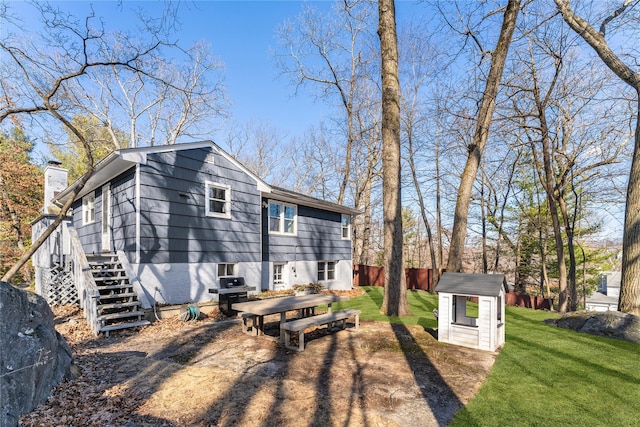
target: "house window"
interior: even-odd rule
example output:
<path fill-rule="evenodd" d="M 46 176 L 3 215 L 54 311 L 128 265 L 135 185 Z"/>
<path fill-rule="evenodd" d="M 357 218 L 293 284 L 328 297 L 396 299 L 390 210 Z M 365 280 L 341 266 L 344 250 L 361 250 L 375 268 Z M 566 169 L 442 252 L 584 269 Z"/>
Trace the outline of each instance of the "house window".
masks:
<path fill-rule="evenodd" d="M 270 201 L 269 204 L 269 232 L 276 234 L 284 234 L 295 235 L 297 227 L 297 207 L 286 203 Z"/>
<path fill-rule="evenodd" d="M 82 202 L 83 221 L 83 225 L 89 224 L 95 222 L 95 193 L 91 193 L 83 197 Z"/>
<path fill-rule="evenodd" d="M 322 281 L 335 280 L 335 269 L 336 261 L 319 261 L 318 264 L 318 281 L 320 282 Z"/>
<path fill-rule="evenodd" d="M 227 277 L 232 277 L 234 276 L 235 268 L 236 264 L 228 263 L 220 263 L 222 264 L 218 264 L 218 278 Z"/>
<path fill-rule="evenodd" d="M 283 285 L 284 283 L 283 274 L 285 265 L 283 264 L 274 264 L 273 267 L 273 284 L 277 286 L 279 285 Z"/>
<path fill-rule="evenodd" d="M 215 217 L 230 218 L 230 188 L 229 186 L 207 181 L 205 184 L 206 204 L 206 215 Z"/>
<path fill-rule="evenodd" d="M 341 231 L 342 239 L 343 239 L 347 240 L 351 238 L 351 217 L 348 215 L 344 215 L 343 213 L 341 220 Z"/>

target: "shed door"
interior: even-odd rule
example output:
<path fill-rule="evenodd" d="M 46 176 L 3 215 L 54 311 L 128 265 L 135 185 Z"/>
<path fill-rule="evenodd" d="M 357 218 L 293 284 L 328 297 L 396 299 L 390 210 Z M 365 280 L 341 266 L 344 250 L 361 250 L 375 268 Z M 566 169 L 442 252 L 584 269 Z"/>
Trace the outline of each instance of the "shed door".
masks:
<path fill-rule="evenodd" d="M 110 241 L 111 243 L 111 220 L 112 216 L 111 211 L 111 193 L 110 186 L 111 185 L 107 184 L 102 187 L 102 203 L 101 226 L 101 248 L 103 252 L 109 252 L 111 249 Z"/>

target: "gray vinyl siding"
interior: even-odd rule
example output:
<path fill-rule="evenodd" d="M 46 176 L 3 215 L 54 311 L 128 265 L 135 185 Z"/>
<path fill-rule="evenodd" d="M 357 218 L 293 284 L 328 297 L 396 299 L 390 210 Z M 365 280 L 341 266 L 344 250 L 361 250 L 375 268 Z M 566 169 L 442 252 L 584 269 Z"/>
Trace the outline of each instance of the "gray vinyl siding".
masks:
<path fill-rule="evenodd" d="M 254 262 L 260 261 L 260 194 L 257 189 L 256 182 L 233 164 L 220 155 L 214 155 L 214 164 L 204 162 L 210 149 L 195 149 L 182 151 L 148 154 L 146 165 L 142 165 L 140 171 L 141 212 L 140 219 L 140 263 Z M 228 185 L 231 192 L 231 219 L 205 216 L 205 181 Z"/>
<path fill-rule="evenodd" d="M 135 168 L 134 167 L 111 181 L 112 207 L 112 226 L 111 247 L 115 250 L 123 250 L 129 254 L 129 259 L 133 260 L 135 249 Z M 73 222 L 86 253 L 100 253 L 102 249 L 101 239 L 102 203 L 102 186 L 94 190 L 95 200 L 95 222 L 87 225 L 82 225 L 82 198 L 73 203 Z"/>
<path fill-rule="evenodd" d="M 111 181 L 112 207 L 112 224 L 111 246 L 114 251 L 121 250 L 126 252 L 130 261 L 134 261 L 135 257 L 136 241 L 135 242 L 136 230 L 136 209 L 135 186 L 135 166 Z"/>
<path fill-rule="evenodd" d="M 262 215 L 263 225 L 262 229 L 263 235 L 263 261 L 276 262 L 282 262 L 296 260 L 304 261 L 325 260 L 338 260 L 351 259 L 351 241 L 347 239 L 342 240 L 341 214 L 304 206 L 297 205 L 297 236 L 292 236 L 269 234 L 268 229 L 268 214 L 267 209 L 263 209 Z"/>
<path fill-rule="evenodd" d="M 73 210 L 73 222 L 85 252 L 89 254 L 101 252 L 101 224 L 100 220 L 101 206 L 101 189 L 99 188 L 94 191 L 95 201 L 94 200 L 95 217 L 95 222 L 83 226 L 83 215 L 82 198 L 74 202 L 72 206 Z"/>

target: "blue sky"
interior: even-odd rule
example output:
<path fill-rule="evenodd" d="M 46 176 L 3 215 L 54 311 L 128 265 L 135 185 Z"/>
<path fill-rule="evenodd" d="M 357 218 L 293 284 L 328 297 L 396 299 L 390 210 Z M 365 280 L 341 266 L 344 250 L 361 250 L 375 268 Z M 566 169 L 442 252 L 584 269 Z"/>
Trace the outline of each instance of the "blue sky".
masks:
<path fill-rule="evenodd" d="M 271 50 L 277 48 L 276 29 L 287 20 L 294 20 L 304 5 L 303 1 L 275 1 L 271 0 L 237 1 L 185 1 L 178 4 L 180 26 L 176 36 L 181 47 L 189 47 L 198 41 L 205 40 L 216 58 L 224 63 L 224 74 L 228 97 L 232 103 L 231 116 L 242 124 L 250 120 L 258 120 L 276 128 L 287 138 L 301 135 L 312 126 L 317 125 L 332 112 L 331 103 L 336 100 L 318 101 L 309 91 L 302 87 L 296 95 L 296 88 L 287 77 L 280 77 Z M 52 1 L 53 5 L 82 19 L 88 15 L 92 9 L 104 21 L 106 31 L 135 29 L 137 21 L 134 9 L 143 8 L 148 15 L 161 16 L 165 2 L 155 0 L 133 1 L 98 0 L 94 1 Z M 425 5 L 410 1 L 397 1 L 399 20 L 401 16 L 417 19 L 416 14 L 425 10 Z M 20 0 L 10 0 L 6 3 L 23 17 L 26 9 L 32 14 L 33 9 Z M 306 2 L 323 11 L 329 11 L 333 3 L 329 0 Z M 40 24 L 33 15 L 25 21 L 25 28 L 39 28 Z M 211 138 L 220 141 L 223 134 L 212 133 Z"/>
<path fill-rule="evenodd" d="M 188 47 L 197 41 L 205 40 L 209 45 L 214 56 L 224 63 L 225 86 L 232 104 L 231 115 L 241 123 L 253 119 L 266 121 L 289 136 L 300 134 L 311 126 L 317 124 L 328 111 L 327 105 L 316 101 L 313 97 L 302 92 L 295 96 L 295 87 L 284 77 L 278 78 L 278 71 L 270 50 L 278 45 L 275 36 L 276 28 L 288 19 L 294 19 L 304 4 L 300 1 L 187 1 L 179 4 L 178 18 L 181 24 L 176 36 L 181 46 Z M 161 14 L 164 3 L 160 1 L 124 1 L 120 4 L 112 0 L 90 1 L 52 1 L 53 5 L 80 18 L 87 16 L 92 6 L 97 16 L 102 18 L 108 31 L 117 29 L 128 30 L 135 28 L 136 16 L 131 10 L 141 8 L 155 17 Z M 20 15 L 27 9 L 24 1 L 9 0 L 8 5 Z M 25 27 L 32 26 L 34 31 L 39 25 L 35 16 L 27 16 Z M 312 2 L 316 7 L 329 9 L 332 3 L 328 1 Z"/>
<path fill-rule="evenodd" d="M 252 119 L 264 120 L 291 136 L 302 132 L 319 121 L 319 117 L 325 114 L 327 106 L 302 93 L 295 97 L 295 89 L 285 77 L 278 78 L 278 71 L 269 49 L 276 48 L 275 30 L 287 19 L 293 19 L 301 10 L 303 3 L 298 1 L 198 1 L 180 3 L 179 16 L 181 26 L 177 36 L 181 45 L 190 47 L 195 41 L 205 40 L 210 44 L 213 54 L 225 64 L 225 81 L 229 97 L 233 104 L 231 112 L 234 118 L 242 122 Z M 133 25 L 133 15 L 126 11 L 137 6 L 158 13 L 162 10 L 162 3 L 154 1 L 133 2 L 129 1 L 124 2 L 121 11 L 113 1 L 94 3 L 97 14 L 104 17 L 107 27 Z M 79 11 L 86 10 L 86 4 L 79 2 L 58 2 Z M 332 2 L 315 2 L 318 7 L 329 8 Z"/>

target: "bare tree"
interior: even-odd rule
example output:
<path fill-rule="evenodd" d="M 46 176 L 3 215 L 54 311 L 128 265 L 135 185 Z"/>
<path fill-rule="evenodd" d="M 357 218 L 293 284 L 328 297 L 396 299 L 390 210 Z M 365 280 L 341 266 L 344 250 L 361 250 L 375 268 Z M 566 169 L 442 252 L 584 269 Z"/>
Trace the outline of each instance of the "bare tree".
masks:
<path fill-rule="evenodd" d="M 398 58 L 398 48 L 396 30 L 395 5 L 393 0 L 379 0 L 379 25 L 378 32 L 380 40 L 382 83 L 382 139 L 383 161 L 383 197 L 385 290 L 382 309 L 383 314 L 390 316 L 405 316 L 410 314 L 406 296 L 406 281 L 404 271 L 401 200 L 400 145 L 400 92 Z"/>
<path fill-rule="evenodd" d="M 284 186 L 288 178 L 291 161 L 296 155 L 287 156 L 283 154 L 291 151 L 285 144 L 285 134 L 267 122 L 256 120 L 251 120 L 245 123 L 234 122 L 229 126 L 223 138 L 229 153 L 259 177 L 276 186 Z"/>
<path fill-rule="evenodd" d="M 360 139 L 361 131 L 358 120 L 359 101 L 364 93 L 372 88 L 366 81 L 371 80 L 369 66 L 372 56 L 369 39 L 372 33 L 371 29 L 373 12 L 368 1 L 335 2 L 332 15 L 323 16 L 310 6 L 306 6 L 303 12 L 295 22 L 290 22 L 280 27 L 278 33 L 284 50 L 278 54 L 277 59 L 283 74 L 288 75 L 298 86 L 310 84 L 319 91 L 318 96 L 328 102 L 335 96 L 338 100 L 337 104 L 344 118 L 339 121 L 344 124 L 346 141 L 343 147 L 343 156 L 341 172 L 339 179 L 338 203 L 344 202 L 351 171 L 354 146 Z"/>
<path fill-rule="evenodd" d="M 15 274 L 62 221 L 74 200 L 94 172 L 96 161 L 87 135 L 73 123 L 73 117 L 87 111 L 90 107 L 84 94 L 78 91 L 86 82 L 109 70 L 143 75 L 152 81 L 163 83 L 163 76 L 154 69 L 154 56 L 159 54 L 162 48 L 175 48 L 173 44 L 162 38 L 163 28 L 159 27 L 148 33 L 146 40 L 121 33 L 108 33 L 100 24 L 100 20 L 92 13 L 82 21 L 48 4 L 33 4 L 42 24 L 43 39 L 25 37 L 19 22 L 4 9 L 0 17 L 0 23 L 6 35 L 0 42 L 0 52 L 3 58 L 0 73 L 2 84 L 0 102 L 0 122 L 18 116 L 25 116 L 32 119 L 31 123 L 50 128 L 55 127 L 66 130 L 78 140 L 86 156 L 88 170 L 74 185 L 72 193 L 54 221 L 4 276 L 2 281 L 10 281 Z"/>
<path fill-rule="evenodd" d="M 461 178 L 454 216 L 454 221 L 447 266 L 447 271 L 454 272 L 461 271 L 467 230 L 467 224 L 469 207 L 473 186 L 480 163 L 483 151 L 488 139 L 489 129 L 491 123 L 497 95 L 507 55 L 516 24 L 517 16 L 520 9 L 520 0 L 509 0 L 506 7 L 499 38 L 495 49 L 491 55 L 491 65 L 476 122 L 476 128 L 472 142 L 468 147 L 468 157 Z"/>
<path fill-rule="evenodd" d="M 628 58 L 633 65 L 628 65 L 611 48 L 606 40 L 607 26 L 624 15 L 629 15 L 631 10 L 638 5 L 638 0 L 625 0 L 621 6 L 606 16 L 601 22 L 599 31 L 572 10 L 568 0 L 554 0 L 557 7 L 566 23 L 592 47 L 607 67 L 636 92 L 636 100 L 638 107 L 636 111 L 636 123 L 633 156 L 627 189 L 623 244 L 621 288 L 618 309 L 623 312 L 640 315 L 640 73 L 631 67 L 637 67 L 638 54 L 636 50 L 624 55 L 636 55 Z M 632 49 L 638 48 L 636 43 Z"/>

